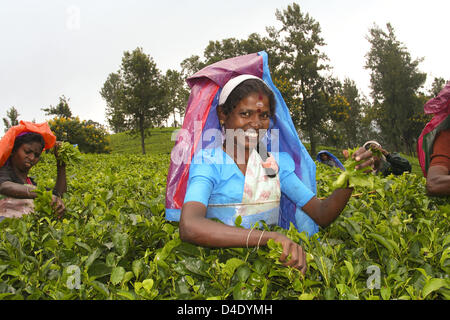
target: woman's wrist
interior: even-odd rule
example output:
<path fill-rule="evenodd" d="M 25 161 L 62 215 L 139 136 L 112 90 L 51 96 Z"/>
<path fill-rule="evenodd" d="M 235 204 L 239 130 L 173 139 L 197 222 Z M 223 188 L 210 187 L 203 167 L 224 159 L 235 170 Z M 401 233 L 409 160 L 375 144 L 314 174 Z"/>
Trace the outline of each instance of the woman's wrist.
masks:
<path fill-rule="evenodd" d="M 33 191 L 34 191 L 34 188 L 30 187 L 27 185 L 25 185 L 26 191 L 26 197 L 29 199 L 33 199 L 37 196 L 36 195 Z"/>
<path fill-rule="evenodd" d="M 265 243 L 266 244 L 269 239 L 273 239 L 274 241 L 278 241 L 281 239 L 279 238 L 285 236 L 280 233 L 271 231 L 266 233 L 266 238 L 267 236 Z"/>
<path fill-rule="evenodd" d="M 348 190 L 353 191 L 353 189 L 355 188 L 351 187 L 350 186 L 348 179 L 345 185 L 346 186 L 343 186 L 339 188 L 336 189 L 336 191 L 339 190 Z M 320 198 L 320 200 L 324 200 L 326 198 Z"/>
<path fill-rule="evenodd" d="M 265 230 L 261 230 L 252 228 L 248 232 L 246 242 L 246 248 L 248 249 L 251 247 L 255 247 L 256 251 L 261 246 L 266 244 L 268 239 L 272 238 L 271 233 L 273 233 Z"/>
<path fill-rule="evenodd" d="M 57 160 L 56 167 L 57 165 L 57 169 L 65 169 L 66 167 L 66 163 L 61 161 Z"/>

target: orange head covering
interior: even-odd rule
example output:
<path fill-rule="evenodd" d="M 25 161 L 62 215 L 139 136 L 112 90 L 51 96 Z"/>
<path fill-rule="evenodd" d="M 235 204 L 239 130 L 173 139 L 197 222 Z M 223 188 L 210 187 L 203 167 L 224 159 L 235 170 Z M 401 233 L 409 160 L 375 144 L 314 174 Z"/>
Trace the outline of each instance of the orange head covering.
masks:
<path fill-rule="evenodd" d="M 10 128 L 0 140 L 0 168 L 4 165 L 9 157 L 12 151 L 16 137 L 21 134 L 25 132 L 34 132 L 40 134 L 44 138 L 45 145 L 44 149 L 49 149 L 53 147 L 56 141 L 56 136 L 52 132 L 50 128 L 46 122 L 37 124 L 35 123 L 24 121 L 20 121 L 19 125 L 14 126 Z"/>

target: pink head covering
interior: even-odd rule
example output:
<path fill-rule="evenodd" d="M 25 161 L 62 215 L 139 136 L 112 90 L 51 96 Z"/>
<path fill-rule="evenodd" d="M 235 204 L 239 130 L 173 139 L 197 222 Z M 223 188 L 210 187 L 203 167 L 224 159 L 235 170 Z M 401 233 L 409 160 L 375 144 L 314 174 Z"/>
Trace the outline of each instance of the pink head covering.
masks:
<path fill-rule="evenodd" d="M 424 106 L 424 110 L 426 114 L 433 114 L 435 115 L 443 113 L 448 114 L 450 113 L 450 81 L 449 81 L 435 98 L 429 100 Z"/>
<path fill-rule="evenodd" d="M 417 144 L 417 151 L 419 163 L 425 177 L 427 176 L 427 173 L 431 159 L 430 158 L 433 148 L 434 140 L 437 134 L 442 130 L 448 128 L 450 113 L 450 80 L 435 98 L 429 100 L 424 106 L 424 112 L 427 114 L 433 114 L 433 118 L 426 125 L 418 139 Z"/>

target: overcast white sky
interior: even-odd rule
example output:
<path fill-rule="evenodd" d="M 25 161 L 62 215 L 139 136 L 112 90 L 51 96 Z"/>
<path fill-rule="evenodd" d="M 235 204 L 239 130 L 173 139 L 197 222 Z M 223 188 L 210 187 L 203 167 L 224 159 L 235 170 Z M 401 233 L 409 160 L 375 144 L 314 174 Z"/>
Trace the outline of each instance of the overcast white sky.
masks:
<path fill-rule="evenodd" d="M 231 37 L 243 39 L 253 32 L 266 36 L 266 26 L 278 26 L 275 16 L 276 9 L 284 9 L 294 1 L 276 0 L 157 0 L 134 0 L 130 1 L 94 0 L 89 1 L 65 0 L 0 0 L 0 118 L 6 117 L 6 112 L 12 105 L 18 109 L 21 120 L 42 122 L 48 119 L 41 108 L 57 104 L 61 95 L 68 97 L 72 113 L 83 119 L 90 119 L 105 124 L 105 103 L 99 92 L 109 73 L 118 71 L 124 51 L 131 51 L 139 46 L 155 60 L 159 69 L 164 72 L 169 68 L 180 70 L 180 62 L 193 54 L 201 55 L 210 40 L 220 40 Z M 384 29 L 387 21 L 393 25 L 397 37 L 407 48 L 413 59 L 420 57 L 425 59 L 418 68 L 429 75 L 424 89 L 429 88 L 434 77 L 450 78 L 450 43 L 448 39 L 450 0 L 298 0 L 303 12 L 307 12 L 321 25 L 323 37 L 327 45 L 324 49 L 330 60 L 334 75 L 342 80 L 346 77 L 354 79 L 362 93 L 369 94 L 369 72 L 363 68 L 366 54 L 370 47 L 366 38 L 369 28 L 375 23 Z M 2 120 L 0 126 L 0 137 L 4 128 Z"/>

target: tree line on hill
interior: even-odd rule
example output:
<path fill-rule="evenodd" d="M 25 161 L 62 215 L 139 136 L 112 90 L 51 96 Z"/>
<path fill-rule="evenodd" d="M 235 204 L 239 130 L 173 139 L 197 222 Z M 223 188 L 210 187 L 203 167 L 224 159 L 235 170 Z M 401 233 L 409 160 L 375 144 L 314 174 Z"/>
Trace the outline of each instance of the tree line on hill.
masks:
<path fill-rule="evenodd" d="M 203 53 L 203 57 L 196 55 L 187 58 L 180 63 L 181 71 L 168 70 L 165 75 L 158 69 L 153 59 L 140 48 L 124 53 L 120 70 L 109 75 L 100 93 L 107 103 L 107 121 L 115 132 L 130 130 L 140 134 L 144 154 L 144 141 L 147 128 L 158 126 L 166 119 L 177 112 L 182 115 L 187 104 L 189 92 L 185 79 L 209 64 L 225 59 L 264 50 L 268 53 L 269 64 L 274 82 L 281 92 L 290 110 L 293 121 L 302 139 L 310 144 L 311 154 L 315 154 L 318 143 L 347 149 L 361 144 L 367 140 L 376 139 L 387 147 L 413 155 L 417 139 L 430 117 L 424 114 L 422 105 L 445 85 L 444 78 L 435 78 L 431 92 L 425 93 L 421 91 L 426 79 L 426 74 L 417 69 L 422 59 L 413 59 L 405 47 L 396 37 L 392 25 L 388 23 L 385 30 L 374 24 L 366 38 L 372 46 L 366 56 L 365 68 L 371 73 L 371 101 L 360 92 L 355 82 L 347 78 L 341 81 L 332 75 L 328 57 L 323 51 L 325 42 L 321 35 L 320 24 L 307 13 L 303 12 L 298 4 L 294 3 L 283 10 L 276 10 L 276 18 L 281 23 L 281 27 L 266 26 L 267 35 L 252 33 L 245 39 L 228 38 L 220 41 L 210 41 Z"/>
<path fill-rule="evenodd" d="M 183 115 L 189 98 L 189 88 L 184 80 L 204 67 L 221 60 L 261 51 L 267 51 L 272 78 L 285 100 L 301 139 L 310 144 L 310 153 L 315 155 L 319 144 L 342 148 L 352 148 L 369 140 L 376 140 L 389 149 L 414 155 L 417 139 L 431 116 L 423 114 L 423 106 L 427 100 L 437 95 L 446 83 L 444 78 L 434 78 L 430 92 L 424 92 L 423 88 L 427 75 L 418 69 L 423 58 L 413 59 L 405 46 L 397 38 L 391 24 L 387 22 L 385 30 L 374 24 L 366 37 L 371 46 L 365 56 L 366 60 L 364 68 L 370 72 L 370 99 L 360 92 L 354 80 L 347 78 L 342 81 L 333 76 L 329 59 L 322 49 L 326 44 L 322 37 L 320 24 L 307 13 L 303 12 L 297 3 L 293 3 L 283 10 L 276 9 L 275 18 L 282 24 L 278 27 L 266 26 L 267 35 L 252 33 L 245 39 L 230 38 L 208 42 L 202 56 L 193 55 L 180 62 L 181 70 L 167 70 L 165 74 L 159 69 L 153 58 L 139 47 L 132 51 L 124 52 L 119 70 L 109 74 L 100 91 L 101 96 L 106 102 L 106 120 L 111 130 L 116 133 L 125 131 L 140 136 L 142 152 L 146 153 L 144 140 L 151 128 L 160 126 L 168 119 L 173 117 L 173 123 L 177 125 L 175 114 Z M 7 116 L 12 120 L 16 113 L 11 108 Z M 4 117 L 5 127 L 9 125 Z"/>

